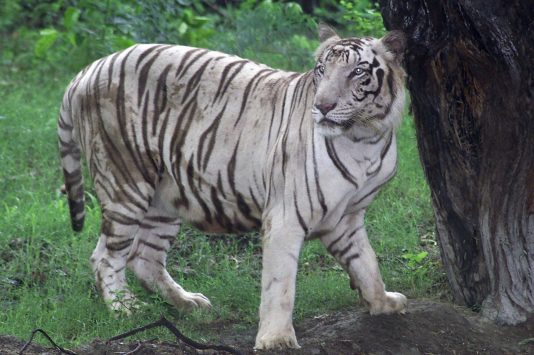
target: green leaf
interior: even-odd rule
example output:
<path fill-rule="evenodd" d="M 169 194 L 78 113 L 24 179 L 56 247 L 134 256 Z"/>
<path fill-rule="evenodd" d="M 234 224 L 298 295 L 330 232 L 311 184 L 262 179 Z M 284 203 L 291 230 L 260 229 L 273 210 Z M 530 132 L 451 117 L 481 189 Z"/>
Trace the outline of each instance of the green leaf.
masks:
<path fill-rule="evenodd" d="M 65 28 L 69 31 L 73 31 L 74 28 L 78 21 L 81 12 L 78 8 L 70 7 L 65 11 L 63 20 Z"/>
<path fill-rule="evenodd" d="M 67 37 L 69 41 L 73 46 L 77 46 L 76 35 L 74 32 L 69 32 L 68 34 L 67 32 Z"/>
<path fill-rule="evenodd" d="M 417 263 L 421 263 L 428 255 L 428 252 L 424 251 L 415 255 L 414 259 Z"/>
<path fill-rule="evenodd" d="M 34 52 L 37 57 L 43 57 L 54 44 L 58 37 L 58 31 L 52 28 L 47 29 L 40 30 L 40 37 L 35 44 L 34 48 Z"/>
<path fill-rule="evenodd" d="M 187 23 L 183 22 L 181 22 L 178 28 L 178 32 L 180 35 L 184 35 L 187 31 L 189 27 Z"/>
<path fill-rule="evenodd" d="M 406 260 L 407 260 L 409 265 L 411 264 L 416 265 L 414 264 L 419 264 L 428 256 L 428 252 L 424 251 L 421 252 L 416 254 L 415 253 L 411 253 L 403 254 L 401 257 Z"/>

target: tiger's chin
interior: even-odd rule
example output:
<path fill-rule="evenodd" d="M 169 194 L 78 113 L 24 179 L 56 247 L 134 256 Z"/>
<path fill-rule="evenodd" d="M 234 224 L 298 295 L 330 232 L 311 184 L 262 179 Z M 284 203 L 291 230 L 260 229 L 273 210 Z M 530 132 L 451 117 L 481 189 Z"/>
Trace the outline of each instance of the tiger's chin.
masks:
<path fill-rule="evenodd" d="M 341 135 L 349 130 L 348 128 L 341 123 L 340 123 L 324 118 L 319 121 L 315 123 L 316 131 L 320 134 L 327 137 L 333 137 Z"/>

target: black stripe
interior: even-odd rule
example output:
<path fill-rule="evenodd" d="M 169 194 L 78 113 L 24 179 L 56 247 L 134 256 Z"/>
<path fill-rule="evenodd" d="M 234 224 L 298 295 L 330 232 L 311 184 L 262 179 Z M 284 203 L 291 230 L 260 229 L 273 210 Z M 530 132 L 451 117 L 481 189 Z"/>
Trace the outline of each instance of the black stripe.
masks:
<path fill-rule="evenodd" d="M 345 258 L 344 262 L 347 268 L 349 268 L 351 262 L 356 259 L 360 257 L 360 254 L 358 252 L 354 252 L 356 253 L 350 255 Z"/>
<path fill-rule="evenodd" d="M 275 120 L 276 106 L 276 104 L 278 100 L 278 90 L 274 90 L 274 96 L 272 97 L 271 104 L 271 112 L 272 112 L 269 126 L 269 130 L 267 144 L 267 149 L 270 149 L 271 136 L 273 124 Z"/>
<path fill-rule="evenodd" d="M 341 261 L 343 257 L 343 256 L 350 251 L 350 250 L 353 246 L 353 243 L 351 242 L 349 242 L 343 249 L 336 252 L 334 253 L 339 256 L 338 257 Z"/>
<path fill-rule="evenodd" d="M 152 136 L 156 135 L 157 124 L 161 114 L 165 109 L 167 105 L 167 80 L 168 74 L 173 64 L 168 64 L 161 73 L 157 80 L 156 86 L 156 90 L 153 99 L 154 113 L 152 121 Z"/>
<path fill-rule="evenodd" d="M 199 192 L 194 183 L 194 175 L 195 175 L 193 162 L 194 160 L 193 155 L 191 155 L 187 168 L 187 172 L 188 184 L 195 198 L 204 212 L 205 216 L 205 220 L 209 223 L 213 222 L 212 221 L 212 216 L 209 208 L 205 201 L 201 197 Z"/>
<path fill-rule="evenodd" d="M 305 79 L 304 75 L 301 75 L 295 84 L 290 104 L 288 117 L 292 117 L 293 115 L 293 113 L 297 105 L 298 98 L 296 94 L 297 89 L 300 85 L 301 81 Z M 291 82 L 293 78 L 292 76 L 288 81 Z"/>
<path fill-rule="evenodd" d="M 276 74 L 280 72 L 272 69 L 269 69 L 269 71 L 267 74 L 263 75 L 256 80 L 254 85 L 253 86 L 251 91 L 254 92 L 261 82 L 263 81 L 270 76 Z"/>
<path fill-rule="evenodd" d="M 220 192 L 224 199 L 225 198 L 226 200 L 226 195 L 224 191 L 224 189 L 222 183 L 221 172 L 219 169 L 217 179 L 217 188 L 219 192 Z"/>
<path fill-rule="evenodd" d="M 168 130 L 168 124 L 170 116 L 170 114 L 172 110 L 168 109 L 166 112 L 164 119 L 161 126 L 163 128 L 159 131 L 158 140 L 158 150 L 159 154 L 163 154 L 164 144 L 164 140 L 168 133 L 167 128 Z"/>
<path fill-rule="evenodd" d="M 211 125 L 201 134 L 199 138 L 199 142 L 197 158 L 197 166 L 200 170 L 201 166 L 201 159 L 203 155 L 203 149 L 205 144 L 208 144 L 207 150 L 202 163 L 202 170 L 205 171 L 213 150 L 215 143 L 216 136 L 217 130 L 228 103 L 227 101 L 221 110 L 214 119 Z M 207 139 L 208 135 L 210 136 L 209 142 Z"/>
<path fill-rule="evenodd" d="M 145 240 L 141 239 L 139 239 L 139 243 L 140 243 L 153 249 L 157 251 L 164 252 L 166 252 L 166 248 L 162 247 L 159 246 L 153 243 L 151 243 Z"/>
<path fill-rule="evenodd" d="M 175 79 L 181 73 L 184 68 L 185 63 L 186 63 L 190 56 L 197 52 L 202 51 L 204 51 L 200 48 L 193 48 L 185 53 L 182 57 L 179 64 L 178 63 L 177 69 L 175 73 Z"/>
<path fill-rule="evenodd" d="M 294 181 L 294 186 L 293 197 L 295 210 L 299 224 L 303 230 L 304 234 L 305 237 L 308 233 L 308 228 L 301 214 L 300 213 L 299 208 L 297 203 L 296 192 L 296 181 Z"/>
<path fill-rule="evenodd" d="M 108 67 L 108 74 L 107 72 L 108 79 L 107 90 L 110 91 L 112 81 L 113 77 L 113 70 L 115 62 L 119 56 L 119 55 L 123 53 L 123 51 L 119 52 L 118 52 L 112 55 L 111 58 L 110 62 L 107 67 Z"/>
<path fill-rule="evenodd" d="M 345 180 L 346 180 L 352 184 L 358 189 L 358 184 L 355 177 L 352 175 L 338 157 L 334 147 L 332 141 L 326 137 L 324 139 L 327 150 L 328 155 L 334 164 Z"/>
<path fill-rule="evenodd" d="M 310 215 L 313 215 L 313 211 L 315 210 L 312 199 L 311 194 L 310 187 L 307 163 L 308 165 L 307 153 L 308 155 L 307 148 L 307 144 L 305 144 L 304 147 L 304 152 L 303 156 L 304 164 L 304 175 L 305 181 L 306 193 L 308 200 L 310 211 Z"/>
<path fill-rule="evenodd" d="M 150 70 L 152 66 L 159 56 L 163 51 L 171 46 L 161 48 L 161 46 L 152 57 L 142 66 L 138 75 L 138 93 L 137 97 L 138 103 L 138 107 L 141 103 L 141 100 L 144 94 L 147 83 L 148 75 Z"/>
<path fill-rule="evenodd" d="M 187 73 L 189 68 L 200 58 L 208 53 L 209 53 L 209 51 L 205 49 L 198 49 L 198 48 L 190 51 L 185 54 L 182 61 L 177 69 L 175 76 L 176 78 L 176 82 L 180 81 L 181 78 Z M 194 53 L 196 53 L 197 52 L 201 52 L 198 54 L 189 61 L 185 66 L 183 65 L 188 58 Z"/>
<path fill-rule="evenodd" d="M 328 210 L 327 204 L 326 206 L 324 195 L 319 181 L 319 175 L 317 163 L 316 158 L 315 144 L 312 142 L 312 150 L 313 162 L 314 176 L 317 194 L 317 198 L 322 209 L 323 218 L 325 216 Z M 313 137 L 314 135 L 312 131 L 312 133 L 312 139 L 313 141 Z M 313 126 L 312 124 L 312 128 L 313 130 Z"/>
<path fill-rule="evenodd" d="M 215 209 L 215 219 L 219 225 L 223 227 L 227 231 L 231 231 L 233 225 L 229 217 L 225 214 L 223 206 L 219 198 L 217 189 L 213 185 L 211 188 L 211 198 L 212 204 Z"/>
<path fill-rule="evenodd" d="M 391 131 L 387 139 L 386 143 L 382 149 L 380 155 L 380 162 L 377 168 L 372 171 L 366 171 L 366 176 L 369 177 L 376 176 L 380 171 L 382 167 L 384 157 L 385 157 L 391 146 L 393 139 L 393 134 Z"/>
<path fill-rule="evenodd" d="M 226 91 L 228 87 L 233 79 L 241 70 L 245 64 L 249 62 L 248 60 L 238 60 L 240 61 L 235 61 L 225 66 L 224 70 L 223 68 L 221 79 L 219 81 L 219 85 L 215 95 L 213 99 L 212 103 L 214 103 L 220 98 L 222 98 L 222 96 Z M 225 84 L 226 77 L 230 69 L 236 65 L 239 65 L 229 78 Z"/>
<path fill-rule="evenodd" d="M 128 239 L 121 241 L 117 242 L 109 241 L 109 239 L 106 243 L 106 248 L 113 251 L 118 251 L 123 250 L 131 246 L 133 238 L 128 238 Z M 113 237 L 113 235 L 107 235 L 107 237 Z M 123 238 L 126 236 L 120 236 L 119 237 Z"/>
<path fill-rule="evenodd" d="M 339 241 L 343 239 L 346 234 L 346 231 L 343 233 L 329 244 L 327 247 L 327 249 L 332 255 L 333 253 L 333 249 L 334 245 L 338 243 Z"/>
<path fill-rule="evenodd" d="M 139 221 L 138 219 L 131 217 L 120 212 L 119 212 L 112 210 L 107 210 L 103 211 L 103 219 L 108 221 L 109 222 L 115 222 L 124 225 L 128 226 L 129 225 L 138 225 Z M 105 234 L 110 234 L 109 232 Z"/>
<path fill-rule="evenodd" d="M 178 186 L 179 187 L 181 200 L 178 200 L 177 206 L 184 205 L 187 209 L 189 206 L 189 202 L 187 198 L 183 184 L 180 177 L 181 169 L 180 170 L 182 154 L 181 150 L 197 109 L 196 100 L 195 102 L 196 92 L 189 101 L 184 106 L 180 116 L 177 119 L 178 124 L 176 127 L 173 135 L 171 141 L 170 151 L 175 153 L 173 175 Z M 184 128 L 180 127 L 185 123 Z M 185 117 L 186 113 L 189 116 Z"/>
<path fill-rule="evenodd" d="M 238 192 L 236 195 L 238 208 L 245 218 L 250 221 L 254 223 L 254 226 L 260 226 L 262 221 L 252 215 L 250 206 L 246 203 L 242 194 Z"/>
<path fill-rule="evenodd" d="M 135 66 L 135 70 L 137 73 L 140 64 L 145 57 L 146 57 L 155 50 L 159 48 L 164 45 L 154 45 L 149 48 L 143 51 L 139 56 Z"/>
<path fill-rule="evenodd" d="M 200 82 L 201 77 L 209 63 L 214 59 L 210 58 L 203 64 L 202 65 L 190 78 L 188 82 L 185 90 L 185 94 L 182 97 L 181 104 L 182 104 L 186 101 L 189 96 L 193 91 L 193 88 L 197 87 Z"/>
<path fill-rule="evenodd" d="M 169 217 L 158 215 L 144 216 L 144 220 L 170 225 L 169 224 L 175 225 L 179 225 L 181 224 L 179 220 L 178 220 L 174 217 Z"/>
<path fill-rule="evenodd" d="M 249 193 L 252 200 L 257 209 L 257 210 L 261 211 L 262 209 L 255 196 L 253 192 L 252 187 L 249 187 Z"/>
<path fill-rule="evenodd" d="M 58 122 L 58 127 L 62 129 L 63 130 L 69 131 L 73 129 L 73 127 L 71 124 L 67 123 L 62 114 L 61 116 L 61 113 Z"/>
<path fill-rule="evenodd" d="M 237 195 L 236 191 L 235 180 L 235 176 L 236 162 L 237 154 L 240 142 L 241 135 L 240 134 L 237 141 L 231 158 L 228 164 L 227 169 L 227 175 L 230 187 L 234 195 Z"/>
<path fill-rule="evenodd" d="M 392 173 L 385 178 L 383 182 L 374 188 L 368 193 L 364 196 L 354 203 L 353 202 L 352 206 L 356 206 L 364 200 L 371 195 L 376 192 L 390 180 L 396 173 L 396 168 Z"/>
<path fill-rule="evenodd" d="M 252 87 L 255 81 L 256 80 L 257 80 L 259 76 L 266 72 L 270 71 L 272 69 L 263 69 L 259 71 L 258 71 L 249 81 L 243 93 L 243 97 L 242 99 L 240 111 L 236 120 L 234 124 L 234 128 L 236 127 L 240 120 L 242 116 Z"/>

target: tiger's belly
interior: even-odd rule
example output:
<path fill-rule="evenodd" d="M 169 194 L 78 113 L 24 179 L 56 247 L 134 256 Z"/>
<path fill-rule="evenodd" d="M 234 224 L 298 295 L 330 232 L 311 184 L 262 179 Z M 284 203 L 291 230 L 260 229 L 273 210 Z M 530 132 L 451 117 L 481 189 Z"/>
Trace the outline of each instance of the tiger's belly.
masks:
<path fill-rule="evenodd" d="M 173 217 L 177 217 L 206 233 L 244 233 L 259 230 L 261 226 L 261 219 L 262 211 L 258 203 L 238 192 L 234 193 L 222 191 L 207 181 L 203 181 L 201 185 L 189 184 L 180 186 L 170 174 L 165 174 L 159 183 L 153 203 L 169 212 Z"/>

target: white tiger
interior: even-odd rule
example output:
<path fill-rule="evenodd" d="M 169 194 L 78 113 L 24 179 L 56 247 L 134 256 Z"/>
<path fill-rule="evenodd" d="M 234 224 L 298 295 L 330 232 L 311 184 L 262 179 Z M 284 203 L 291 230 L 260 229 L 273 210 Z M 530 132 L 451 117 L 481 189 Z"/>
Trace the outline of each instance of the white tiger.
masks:
<path fill-rule="evenodd" d="M 230 233 L 262 229 L 263 262 L 259 327 L 255 349 L 299 348 L 292 323 L 298 257 L 303 241 L 318 237 L 349 274 L 352 288 L 358 288 L 373 314 L 404 312 L 407 298 L 400 293 L 386 292 L 364 225 L 365 210 L 381 187 L 394 176 L 396 165 L 395 130 L 401 119 L 404 100 L 404 73 L 400 64 L 405 45 L 403 33 L 391 31 L 382 38 L 340 38 L 328 26 L 320 26 L 321 44 L 316 53 L 316 68 L 306 73 L 285 72 L 223 53 L 195 48 L 166 45 L 137 45 L 97 61 L 78 74 L 68 87 L 61 107 L 59 123 L 59 144 L 73 228 L 80 231 L 83 226 L 84 209 L 81 155 L 85 155 L 102 211 L 101 235 L 91 260 L 99 289 L 112 310 L 128 310 L 134 302 L 134 296 L 126 287 L 125 268 L 129 267 L 147 288 L 159 291 L 166 300 L 177 307 L 211 307 L 210 302 L 203 294 L 186 292 L 166 271 L 166 256 L 183 220 L 206 232 Z"/>

